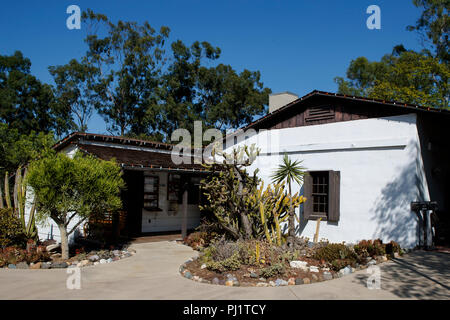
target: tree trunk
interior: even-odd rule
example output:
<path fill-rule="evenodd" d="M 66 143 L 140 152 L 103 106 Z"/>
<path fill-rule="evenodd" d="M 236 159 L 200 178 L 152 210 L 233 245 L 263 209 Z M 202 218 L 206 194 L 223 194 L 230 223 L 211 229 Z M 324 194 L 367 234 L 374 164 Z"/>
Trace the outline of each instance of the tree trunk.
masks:
<path fill-rule="evenodd" d="M 69 247 L 67 231 L 64 225 L 65 224 L 58 224 L 59 230 L 60 230 L 61 244 L 61 249 L 62 259 L 68 259 L 69 257 Z"/>
<path fill-rule="evenodd" d="M 240 212 L 240 216 L 242 225 L 244 229 L 246 239 L 251 239 L 252 237 L 252 227 L 249 220 L 248 216 L 244 212 Z"/>

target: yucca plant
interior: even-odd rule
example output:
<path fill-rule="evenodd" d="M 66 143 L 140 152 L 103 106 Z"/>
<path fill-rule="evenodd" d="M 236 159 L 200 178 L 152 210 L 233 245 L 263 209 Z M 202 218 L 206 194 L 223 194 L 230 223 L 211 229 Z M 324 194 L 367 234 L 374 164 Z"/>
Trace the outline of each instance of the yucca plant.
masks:
<path fill-rule="evenodd" d="M 288 184 L 288 190 L 291 201 L 290 202 L 288 224 L 288 239 L 287 239 L 289 247 L 293 247 L 295 236 L 295 213 L 292 200 L 292 183 L 302 184 L 304 176 L 306 173 L 306 169 L 301 165 L 302 161 L 291 161 L 286 152 L 284 155 L 282 164 L 279 165 L 277 169 L 272 176 L 272 181 L 275 183 L 280 183 L 284 181 Z"/>

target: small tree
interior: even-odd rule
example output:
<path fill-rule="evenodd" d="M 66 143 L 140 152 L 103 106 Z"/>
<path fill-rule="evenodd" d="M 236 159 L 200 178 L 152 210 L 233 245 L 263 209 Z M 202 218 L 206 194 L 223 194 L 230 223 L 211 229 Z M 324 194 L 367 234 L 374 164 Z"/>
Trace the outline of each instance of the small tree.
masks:
<path fill-rule="evenodd" d="M 113 160 L 105 161 L 89 156 L 83 155 L 77 152 L 73 158 L 61 153 L 35 161 L 30 166 L 28 178 L 28 184 L 34 189 L 37 211 L 37 220 L 42 221 L 50 217 L 56 223 L 60 231 L 61 238 L 62 258 L 69 259 L 68 236 L 85 221 L 91 217 L 98 217 L 109 211 L 113 211 L 121 208 L 120 190 L 124 187 L 121 169 Z M 69 224 L 76 216 L 80 220 L 68 231 Z"/>
<path fill-rule="evenodd" d="M 302 183 L 305 173 L 306 175 L 305 168 L 300 165 L 302 162 L 297 160 L 293 162 L 289 159 L 288 155 L 285 152 L 283 162 L 274 173 L 272 176 L 272 181 L 275 183 L 281 183 L 282 181 L 286 181 L 288 185 L 289 196 L 291 200 L 290 204 L 288 224 L 289 228 L 288 237 L 288 244 L 291 248 L 293 244 L 295 236 L 295 211 L 292 201 L 292 188 L 291 184 L 295 182 L 299 184 Z"/>

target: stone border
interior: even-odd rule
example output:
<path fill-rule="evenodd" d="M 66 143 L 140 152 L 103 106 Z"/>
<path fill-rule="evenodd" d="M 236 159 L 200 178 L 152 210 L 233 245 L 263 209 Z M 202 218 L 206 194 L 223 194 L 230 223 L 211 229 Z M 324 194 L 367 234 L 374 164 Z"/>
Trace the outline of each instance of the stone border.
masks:
<path fill-rule="evenodd" d="M 101 264 L 106 264 L 121 260 L 130 257 L 136 253 L 136 250 L 132 249 L 127 249 L 123 250 L 116 250 L 108 251 L 115 257 L 110 257 L 107 259 L 102 258 L 97 254 L 92 254 L 87 257 L 89 258 L 79 261 L 63 262 L 40 262 L 28 264 L 27 262 L 20 262 L 16 264 L 10 264 L 0 269 L 35 269 L 33 270 L 42 269 L 54 269 L 73 268 L 77 267 L 80 268 L 90 266 L 95 266 Z"/>
<path fill-rule="evenodd" d="M 309 272 L 310 276 L 302 278 L 289 278 L 287 281 L 280 278 L 273 281 L 267 281 L 267 279 L 259 278 L 260 282 L 255 284 L 246 282 L 241 285 L 235 276 L 230 273 L 226 275 L 227 280 L 220 280 L 216 277 L 212 281 L 196 276 L 188 269 L 187 264 L 198 259 L 198 257 L 191 258 L 182 264 L 179 269 L 179 272 L 183 277 L 197 282 L 209 284 L 239 287 L 239 286 L 252 287 L 273 287 L 293 285 L 300 285 L 326 281 L 338 278 L 340 278 L 358 271 L 366 269 L 371 266 L 380 264 L 389 261 L 389 260 L 386 254 L 382 256 L 378 256 L 374 259 L 372 258 L 368 259 L 366 264 L 362 265 L 358 265 L 354 268 L 350 266 L 346 266 L 337 272 L 331 272 L 329 268 L 319 268 L 315 266 L 307 266 L 307 263 L 303 261 L 291 261 L 290 263 L 291 267 L 300 269 Z M 398 258 L 401 256 L 397 253 L 394 253 L 390 258 Z M 318 272 L 323 270 L 323 274 Z M 251 278 L 258 278 L 257 274 L 256 277 Z"/>

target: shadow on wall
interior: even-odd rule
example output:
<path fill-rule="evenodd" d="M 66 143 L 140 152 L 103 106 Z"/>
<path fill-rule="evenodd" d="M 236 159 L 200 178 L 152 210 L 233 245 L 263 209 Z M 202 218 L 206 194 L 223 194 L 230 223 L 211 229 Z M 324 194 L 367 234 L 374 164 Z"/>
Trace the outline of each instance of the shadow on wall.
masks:
<path fill-rule="evenodd" d="M 376 230 L 373 235 L 373 238 L 380 238 L 384 241 L 394 240 L 404 247 L 410 248 L 417 245 L 421 236 L 420 227 L 422 220 L 420 216 L 410 210 L 410 205 L 412 201 L 421 201 L 426 199 L 423 177 L 419 173 L 421 170 L 421 165 L 416 153 L 412 154 L 410 159 L 414 159 L 408 165 L 402 168 L 397 176 L 382 189 L 381 194 L 374 203 L 373 211 L 375 215 L 370 219 L 376 223 Z"/>
<path fill-rule="evenodd" d="M 399 259 L 394 259 L 390 262 L 380 266 L 381 270 L 381 289 L 390 292 L 400 298 L 411 299 L 450 299 L 450 278 L 448 272 L 450 268 L 450 254 L 446 253 L 419 251 L 414 251 Z M 366 286 L 369 275 L 366 272 L 357 274 L 355 281 L 358 281 L 361 285 Z"/>

